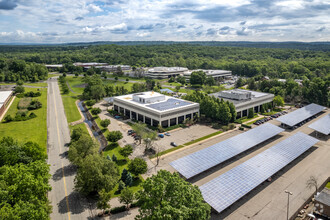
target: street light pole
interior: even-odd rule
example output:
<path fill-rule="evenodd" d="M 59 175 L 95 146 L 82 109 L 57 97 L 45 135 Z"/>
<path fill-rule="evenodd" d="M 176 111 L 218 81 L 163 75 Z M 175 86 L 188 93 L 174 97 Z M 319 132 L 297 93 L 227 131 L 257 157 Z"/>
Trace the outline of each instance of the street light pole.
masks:
<path fill-rule="evenodd" d="M 289 196 L 292 195 L 293 195 L 293 193 L 289 191 L 285 190 L 285 193 L 289 194 L 288 195 L 287 209 L 287 220 L 289 220 Z"/>

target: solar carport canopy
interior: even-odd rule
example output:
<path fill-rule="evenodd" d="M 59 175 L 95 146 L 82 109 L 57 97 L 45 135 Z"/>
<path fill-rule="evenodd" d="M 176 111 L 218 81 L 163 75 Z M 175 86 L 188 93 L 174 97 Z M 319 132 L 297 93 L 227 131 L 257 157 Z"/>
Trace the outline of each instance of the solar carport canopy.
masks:
<path fill-rule="evenodd" d="M 292 127 L 305 120 L 319 113 L 325 109 L 325 107 L 313 103 L 294 111 L 286 115 L 280 117 L 275 120 L 277 120 L 287 125 Z"/>
<path fill-rule="evenodd" d="M 193 153 L 172 162 L 169 164 L 175 169 L 186 178 L 190 178 L 207 170 L 255 146 L 278 134 L 284 130 L 284 129 L 269 123 L 267 123 L 260 126 L 250 130 L 246 132 L 235 136 L 204 149 Z"/>
<path fill-rule="evenodd" d="M 309 127 L 317 131 L 326 135 L 329 135 L 330 131 L 330 114 L 329 114 L 324 117 L 316 121 L 308 126 Z"/>
<path fill-rule="evenodd" d="M 274 146 L 241 164 L 232 169 L 207 183 L 199 187 L 206 202 L 218 212 L 220 213 L 260 184 L 287 165 L 319 141 L 318 140 L 299 131 L 298 133 L 282 141 Z"/>

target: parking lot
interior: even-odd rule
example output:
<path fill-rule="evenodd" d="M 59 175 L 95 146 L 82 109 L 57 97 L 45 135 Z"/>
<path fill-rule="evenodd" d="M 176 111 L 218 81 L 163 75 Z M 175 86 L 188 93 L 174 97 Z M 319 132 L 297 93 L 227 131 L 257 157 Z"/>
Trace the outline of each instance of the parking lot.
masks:
<path fill-rule="evenodd" d="M 271 182 L 265 182 L 253 190 L 226 210 L 220 214 L 212 213 L 212 219 L 286 219 L 287 196 L 284 192 L 285 189 L 294 193 L 290 198 L 290 216 L 305 203 L 305 201 L 312 195 L 313 191 L 306 188 L 306 182 L 309 177 L 313 175 L 318 178 L 320 184 L 324 182 L 330 175 L 330 149 L 329 138 L 322 136 L 317 144 L 297 159 L 273 176 Z M 288 129 L 276 137 L 269 140 L 257 147 L 209 170 L 187 181 L 199 186 L 209 181 L 240 164 L 298 132 L 302 132 L 311 135 L 315 138 L 315 132 L 307 126 L 325 116 L 329 111 L 316 118 L 311 120 L 294 130 Z M 241 132 L 242 131 L 234 130 L 206 141 L 201 144 L 196 144 L 174 152 L 161 158 L 159 167 L 157 169 L 165 169 L 172 172 L 176 171 L 168 164 L 172 161 L 209 146 L 224 140 Z M 280 122 L 271 119 L 270 123 L 280 126 Z"/>

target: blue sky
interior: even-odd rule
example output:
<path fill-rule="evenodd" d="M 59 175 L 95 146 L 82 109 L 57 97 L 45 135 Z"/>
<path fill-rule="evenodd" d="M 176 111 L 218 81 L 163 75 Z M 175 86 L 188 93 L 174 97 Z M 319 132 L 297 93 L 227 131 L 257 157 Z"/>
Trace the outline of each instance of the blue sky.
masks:
<path fill-rule="evenodd" d="M 145 0 L 141 1 L 123 0 L 58 0 L 54 1 L 48 0 L 0 0 L 0 43 L 56 43 L 102 41 L 147 41 L 151 40 L 192 41 L 214 40 L 219 41 L 330 41 L 330 0 L 229 0 Z"/>

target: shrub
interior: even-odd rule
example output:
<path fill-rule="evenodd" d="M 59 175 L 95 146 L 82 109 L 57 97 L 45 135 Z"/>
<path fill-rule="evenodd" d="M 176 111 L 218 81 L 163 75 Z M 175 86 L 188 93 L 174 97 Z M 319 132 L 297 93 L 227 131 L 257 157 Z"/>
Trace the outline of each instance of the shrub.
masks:
<path fill-rule="evenodd" d="M 119 131 L 111 131 L 107 136 L 107 140 L 111 142 L 116 142 L 121 139 L 123 138 L 123 136 L 121 132 Z"/>
<path fill-rule="evenodd" d="M 16 86 L 15 90 L 14 91 L 15 94 L 20 93 L 24 93 L 25 89 L 23 86 Z"/>
<path fill-rule="evenodd" d="M 9 122 L 13 121 L 13 119 L 11 115 L 7 115 L 4 119 L 4 121 L 8 123 Z"/>
<path fill-rule="evenodd" d="M 92 107 L 91 112 L 93 115 L 97 115 L 97 114 L 101 113 L 101 109 L 99 108 L 93 108 Z"/>
<path fill-rule="evenodd" d="M 29 104 L 28 110 L 33 110 L 38 109 L 42 107 L 42 103 L 41 102 L 37 100 L 33 100 L 32 102 L 31 100 L 30 106 Z"/>
<path fill-rule="evenodd" d="M 253 128 L 249 125 L 243 124 L 240 126 L 247 128 Z"/>
<path fill-rule="evenodd" d="M 112 156 L 112 161 L 117 162 L 117 158 L 114 153 Z"/>
<path fill-rule="evenodd" d="M 105 119 L 101 121 L 100 124 L 102 127 L 107 128 L 108 126 L 109 124 L 110 126 L 110 122 L 111 123 L 109 119 Z"/>
<path fill-rule="evenodd" d="M 89 101 L 85 101 L 85 104 L 90 107 L 94 105 L 96 102 L 95 100 L 87 100 Z"/>
<path fill-rule="evenodd" d="M 121 207 L 116 207 L 111 209 L 110 212 L 111 214 L 115 214 L 126 211 L 126 206 L 119 206 Z"/>
<path fill-rule="evenodd" d="M 118 191 L 121 192 L 125 187 L 125 183 L 121 180 L 120 179 L 118 186 Z"/>
<path fill-rule="evenodd" d="M 133 147 L 131 145 L 127 144 L 126 146 L 125 144 L 125 147 L 120 149 L 119 153 L 124 157 L 127 157 L 132 154 L 133 150 Z"/>
<path fill-rule="evenodd" d="M 22 98 L 26 96 L 22 93 L 16 95 L 17 98 Z"/>
<path fill-rule="evenodd" d="M 245 128 L 241 126 L 240 125 L 239 130 L 243 131 L 244 129 Z"/>
<path fill-rule="evenodd" d="M 224 131 L 228 131 L 228 126 L 222 126 L 222 130 Z"/>
<path fill-rule="evenodd" d="M 228 126 L 228 129 L 231 130 L 235 128 L 236 127 L 234 123 L 230 123 Z"/>
<path fill-rule="evenodd" d="M 33 112 L 32 111 L 29 115 L 29 117 L 30 119 L 35 118 L 38 116 Z"/>

